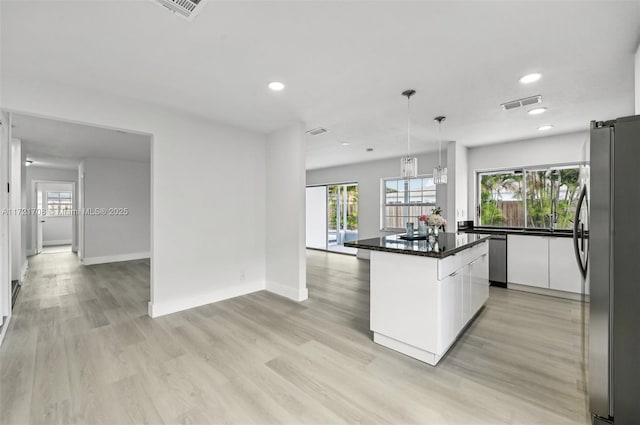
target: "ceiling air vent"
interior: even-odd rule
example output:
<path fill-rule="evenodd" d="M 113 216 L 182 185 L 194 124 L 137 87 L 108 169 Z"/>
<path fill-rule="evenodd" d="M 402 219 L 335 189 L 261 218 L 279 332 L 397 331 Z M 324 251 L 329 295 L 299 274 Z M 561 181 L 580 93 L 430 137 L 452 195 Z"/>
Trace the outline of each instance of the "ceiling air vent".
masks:
<path fill-rule="evenodd" d="M 542 95 L 537 95 L 521 99 L 511 101 L 501 104 L 500 107 L 504 110 L 509 110 L 514 109 L 533 104 L 542 103 Z"/>
<path fill-rule="evenodd" d="M 315 136 L 322 134 L 327 132 L 327 130 L 323 128 L 319 127 L 317 128 L 316 128 L 306 131 L 307 134 Z"/>
<path fill-rule="evenodd" d="M 207 0 L 153 0 L 178 15 L 190 21 L 194 19 L 194 18 L 200 11 L 204 6 Z"/>

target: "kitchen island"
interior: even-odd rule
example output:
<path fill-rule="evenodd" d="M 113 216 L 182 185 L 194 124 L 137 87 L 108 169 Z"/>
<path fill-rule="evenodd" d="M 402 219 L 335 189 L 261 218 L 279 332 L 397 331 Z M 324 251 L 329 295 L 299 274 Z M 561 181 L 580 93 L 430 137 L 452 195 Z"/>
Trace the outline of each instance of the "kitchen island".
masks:
<path fill-rule="evenodd" d="M 405 240 L 398 235 L 348 242 L 344 246 L 370 250 L 370 327 L 374 334 L 374 342 L 435 366 L 485 303 L 489 294 L 488 265 L 488 242 L 490 235 L 453 233 L 441 233 L 433 244 L 425 240 Z"/>

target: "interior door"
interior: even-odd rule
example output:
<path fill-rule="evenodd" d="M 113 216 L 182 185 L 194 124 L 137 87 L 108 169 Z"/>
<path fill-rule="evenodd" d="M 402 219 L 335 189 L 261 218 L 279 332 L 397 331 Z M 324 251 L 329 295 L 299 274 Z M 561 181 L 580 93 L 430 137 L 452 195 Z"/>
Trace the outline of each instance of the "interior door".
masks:
<path fill-rule="evenodd" d="M 36 228 L 36 253 L 38 254 L 42 252 L 43 246 L 43 226 L 45 215 L 41 214 L 43 211 L 43 192 L 38 189 L 36 194 L 37 200 L 37 205 Z"/>

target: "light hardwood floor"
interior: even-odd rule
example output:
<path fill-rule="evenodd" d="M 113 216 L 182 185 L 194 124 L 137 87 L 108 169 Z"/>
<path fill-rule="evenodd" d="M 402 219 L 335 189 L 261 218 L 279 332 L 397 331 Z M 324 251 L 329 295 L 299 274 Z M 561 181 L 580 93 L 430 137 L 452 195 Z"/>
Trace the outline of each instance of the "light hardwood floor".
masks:
<path fill-rule="evenodd" d="M 582 303 L 492 288 L 489 302 L 452 350 L 435 368 L 374 344 L 369 329 L 369 264 L 349 256 L 308 251 L 309 300 L 299 304 L 264 291 L 156 319 L 146 317 L 149 288 L 149 262 L 141 261 L 83 267 L 71 253 L 45 254 L 30 258 L 30 270 L 16 306 L 4 345 L 0 350 L 0 423 L 5 424 L 41 423 L 46 424 L 66 423 L 117 424 L 144 423 L 330 424 L 337 423 L 503 424 L 553 424 L 588 423 L 584 376 Z"/>

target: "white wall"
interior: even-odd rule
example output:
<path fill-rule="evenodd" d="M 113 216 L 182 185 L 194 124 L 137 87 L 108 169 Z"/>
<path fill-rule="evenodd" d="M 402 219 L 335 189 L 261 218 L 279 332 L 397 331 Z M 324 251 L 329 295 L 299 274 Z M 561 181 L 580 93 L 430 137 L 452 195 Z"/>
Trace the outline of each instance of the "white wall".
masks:
<path fill-rule="evenodd" d="M 15 210 L 23 207 L 22 200 L 23 191 L 22 172 L 24 167 L 22 142 L 18 139 L 12 139 L 11 144 L 11 195 L 11 209 L 14 211 L 10 218 L 11 226 L 11 279 L 22 282 L 23 270 L 26 265 L 26 256 L 23 249 L 23 221 L 25 215 L 15 214 Z"/>
<path fill-rule="evenodd" d="M 635 55 L 635 114 L 640 114 L 640 45 L 639 45 Z"/>
<path fill-rule="evenodd" d="M 53 216 L 49 215 L 41 219 L 45 222 L 42 225 L 42 236 L 43 246 L 71 244 L 73 239 L 73 216 Z M 74 189 L 73 184 L 63 183 L 44 183 L 38 185 L 38 189 L 43 192 L 43 202 L 46 207 L 48 200 L 47 192 L 68 191 L 73 193 Z"/>
<path fill-rule="evenodd" d="M 320 249 L 327 249 L 327 186 L 319 186 L 315 187 L 306 187 L 306 247 Z"/>
<path fill-rule="evenodd" d="M 26 167 L 26 182 L 27 198 L 26 202 L 27 208 L 37 208 L 37 201 L 35 195 L 35 181 L 68 182 L 72 182 L 77 183 L 78 174 L 76 170 L 47 168 L 46 167 L 30 166 Z M 26 244 L 27 254 L 31 255 L 35 254 L 36 248 L 36 232 L 37 216 L 33 215 L 26 215 Z M 72 249 L 77 250 L 77 238 L 76 231 L 72 225 Z M 77 200 L 74 198 L 74 207 L 77 207 Z M 74 222 L 77 218 L 72 217 L 70 221 Z"/>
<path fill-rule="evenodd" d="M 266 240 L 266 289 L 297 301 L 306 300 L 308 296 L 306 285 L 305 217 L 305 159 L 304 126 L 300 124 L 270 134 L 267 139 L 266 166 L 267 175 L 266 184 L 267 201 L 266 220 L 267 227 Z"/>
<path fill-rule="evenodd" d="M 3 323 L 3 317 L 8 317 L 11 313 L 11 262 L 9 233 L 10 223 L 10 216 L 7 214 L 0 214 L 0 323 Z M 0 188 L 6 188 L 7 184 L 10 180 L 10 123 L 9 114 L 2 112 L 0 115 L 0 120 L 2 124 L 0 128 Z M 6 209 L 10 209 L 10 200 L 9 193 L 5 190 L 0 190 L 0 210 Z M 8 327 L 4 326 L 3 329 L 5 332 L 0 333 L 0 343 Z"/>
<path fill-rule="evenodd" d="M 506 168 L 537 165 L 571 163 L 585 161 L 585 143 L 589 137 L 589 131 L 580 132 L 544 137 L 533 139 L 469 148 L 468 153 L 468 189 L 469 203 L 468 208 L 470 212 L 469 219 L 475 219 L 476 193 L 476 184 L 475 180 L 477 171 L 483 171 Z"/>
<path fill-rule="evenodd" d="M 307 185 L 314 185 L 353 182 L 358 182 L 358 239 L 364 239 L 376 237 L 395 232 L 386 232 L 381 230 L 381 179 L 398 177 L 400 172 L 400 158 L 386 159 L 306 171 Z M 438 159 L 437 154 L 428 154 L 418 155 L 418 171 L 420 175 L 433 173 L 433 168 L 437 165 Z M 446 190 L 442 192 L 438 186 L 437 197 L 437 204 L 446 210 Z M 443 154 L 443 159 L 447 158 Z"/>
<path fill-rule="evenodd" d="M 264 191 L 266 146 L 266 136 L 254 132 L 210 121 L 178 111 L 94 90 L 83 90 L 40 81 L 10 80 L 3 74 L 3 107 L 11 110 L 153 135 L 152 154 L 152 242 L 150 315 L 158 316 L 258 290 L 265 288 L 265 232 L 266 200 Z M 210 196 L 212 182 L 216 184 L 218 197 Z"/>
<path fill-rule="evenodd" d="M 150 252 L 151 205 L 150 200 L 150 163 L 141 162 L 92 158 L 84 160 L 84 209 L 96 210 L 102 208 L 107 209 L 107 215 L 85 215 L 84 220 L 83 260 L 84 264 L 93 264 L 136 259 L 149 258 Z M 110 215 L 108 211 L 112 208 L 128 208 L 128 213 Z M 179 202 L 180 194 L 176 194 L 176 202 Z"/>

